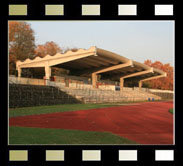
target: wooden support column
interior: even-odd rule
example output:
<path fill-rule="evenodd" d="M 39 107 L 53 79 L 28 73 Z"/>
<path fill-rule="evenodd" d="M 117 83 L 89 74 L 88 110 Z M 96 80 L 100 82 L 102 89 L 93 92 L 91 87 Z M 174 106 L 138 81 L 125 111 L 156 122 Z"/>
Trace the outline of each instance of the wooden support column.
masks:
<path fill-rule="evenodd" d="M 120 90 L 122 90 L 124 86 L 124 79 L 122 78 L 120 78 Z"/>
<path fill-rule="evenodd" d="M 134 65 L 133 64 L 132 60 L 129 60 L 127 63 L 116 65 L 102 69 L 97 71 L 93 73 L 92 74 L 92 84 L 94 88 L 96 88 L 97 78 L 97 74 L 98 74 L 110 71 L 119 69 L 124 68 L 130 66 Z"/>
<path fill-rule="evenodd" d="M 51 67 L 47 65 L 45 67 L 45 79 L 49 80 L 51 75 Z"/>
<path fill-rule="evenodd" d="M 141 90 L 142 86 L 142 81 L 139 81 L 139 90 Z"/>
<path fill-rule="evenodd" d="M 21 74 L 22 70 L 19 66 L 18 68 L 18 77 L 21 77 Z"/>
<path fill-rule="evenodd" d="M 97 80 L 97 74 L 96 73 L 92 73 L 92 84 L 93 88 L 96 88 Z"/>
<path fill-rule="evenodd" d="M 141 75 L 148 74 L 149 73 L 153 73 L 153 68 L 149 68 L 148 70 L 143 71 L 134 73 L 124 76 L 120 78 L 120 90 L 121 88 L 121 80 L 123 80 L 123 85 L 124 83 L 124 79 L 126 78 L 135 77 Z M 139 83 L 139 88 L 141 88 L 142 84 L 141 80 Z"/>

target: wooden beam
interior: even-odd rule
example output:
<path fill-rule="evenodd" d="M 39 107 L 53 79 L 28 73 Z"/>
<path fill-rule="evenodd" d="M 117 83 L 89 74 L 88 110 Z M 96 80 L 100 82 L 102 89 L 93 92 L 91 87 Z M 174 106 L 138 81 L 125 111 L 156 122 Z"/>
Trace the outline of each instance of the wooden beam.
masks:
<path fill-rule="evenodd" d="M 139 90 L 141 90 L 142 85 L 144 81 L 148 81 L 154 79 L 163 78 L 161 77 L 166 77 L 167 75 L 165 72 L 164 74 L 156 76 L 151 77 L 144 79 L 143 79 L 139 81 Z"/>
<path fill-rule="evenodd" d="M 142 82 L 147 81 L 154 79 L 163 78 L 161 77 L 166 77 L 167 75 L 165 72 L 164 74 L 156 76 L 151 77 L 141 80 Z"/>
<path fill-rule="evenodd" d="M 139 72 L 133 73 L 122 77 L 120 77 L 124 79 L 125 78 L 133 77 L 146 74 L 149 73 L 153 73 L 153 68 L 149 68 L 151 69 Z"/>
<path fill-rule="evenodd" d="M 22 68 L 35 68 L 44 67 L 45 65 L 45 61 L 41 62 L 34 62 L 33 64 L 31 63 L 25 64 L 27 63 L 23 64 L 18 65 L 20 64 L 16 64 L 17 68 L 19 67 Z"/>
<path fill-rule="evenodd" d="M 104 69 L 100 70 L 94 73 L 97 74 L 102 73 L 114 70 L 120 69 L 125 67 L 132 66 L 132 62 L 133 61 L 129 60 L 130 61 L 124 64 L 115 65 L 110 67 L 108 67 Z"/>
<path fill-rule="evenodd" d="M 87 50 L 81 49 L 75 52 L 69 51 L 63 54 L 59 53 L 53 56 L 47 55 L 44 57 L 43 58 L 37 57 L 34 59 L 33 60 L 27 59 L 26 60 L 22 62 L 23 61 L 17 61 L 16 64 L 17 68 L 19 66 L 23 66 L 27 68 L 32 67 L 36 67 L 34 66 L 41 67 L 42 67 L 42 64 L 48 61 L 49 61 L 49 66 L 52 66 L 63 63 L 76 60 L 79 59 L 85 58 L 89 56 L 97 56 L 96 53 L 96 47 L 91 47 L 91 48 Z"/>

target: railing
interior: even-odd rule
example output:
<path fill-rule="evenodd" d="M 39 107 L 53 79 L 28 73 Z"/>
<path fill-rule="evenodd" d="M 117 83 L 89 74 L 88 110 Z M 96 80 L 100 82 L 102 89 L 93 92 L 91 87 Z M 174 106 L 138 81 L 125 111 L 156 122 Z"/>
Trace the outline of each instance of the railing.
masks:
<path fill-rule="evenodd" d="M 148 101 L 150 99 L 152 101 L 157 100 L 153 98 L 142 97 L 144 98 L 134 97 L 123 97 L 117 98 L 113 96 L 114 97 L 109 97 L 101 96 L 99 97 L 91 97 L 83 98 L 83 102 L 86 103 L 118 103 L 126 101 L 127 102 L 131 102 L 144 101 Z"/>
<path fill-rule="evenodd" d="M 150 92 L 154 92 L 167 93 L 173 93 L 175 92 L 170 90 L 166 90 L 154 89 L 149 89 Z"/>
<path fill-rule="evenodd" d="M 9 79 L 9 83 L 21 84 L 36 85 L 45 85 L 45 81 L 42 79 L 34 79 L 30 78 L 16 77 L 11 77 L 10 75 Z"/>

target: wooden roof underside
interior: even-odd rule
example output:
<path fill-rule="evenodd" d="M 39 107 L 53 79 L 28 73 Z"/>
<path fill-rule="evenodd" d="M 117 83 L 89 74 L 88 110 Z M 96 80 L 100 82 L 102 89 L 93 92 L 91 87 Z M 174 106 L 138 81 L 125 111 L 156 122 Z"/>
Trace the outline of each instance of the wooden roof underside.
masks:
<path fill-rule="evenodd" d="M 67 53 L 63 54 L 56 54 L 55 56 L 51 56 L 47 55 L 46 57 L 40 58 L 38 57 L 32 60 L 28 59 L 22 62 L 20 61 L 17 62 L 17 67 L 25 68 L 32 67 L 42 67 L 47 62 L 52 67 L 58 67 L 70 70 L 71 72 L 75 72 L 77 75 L 84 76 L 91 76 L 92 73 L 97 71 L 103 69 L 115 66 L 116 65 L 124 64 L 130 61 L 132 62 L 132 66 L 129 66 L 108 71 L 100 74 L 106 76 L 110 77 L 111 76 L 116 77 L 120 77 L 128 75 L 133 73 L 145 71 L 150 69 L 150 67 L 142 63 L 135 61 L 133 61 L 129 59 L 115 53 L 109 51 L 94 47 L 91 47 L 91 48 L 87 50 L 81 49 L 75 52 L 69 51 Z M 163 71 L 156 69 L 153 68 L 153 72 L 138 76 L 140 78 L 150 77 L 158 75 L 162 75 L 165 74 Z M 58 58 L 58 62 L 57 64 L 57 60 Z"/>

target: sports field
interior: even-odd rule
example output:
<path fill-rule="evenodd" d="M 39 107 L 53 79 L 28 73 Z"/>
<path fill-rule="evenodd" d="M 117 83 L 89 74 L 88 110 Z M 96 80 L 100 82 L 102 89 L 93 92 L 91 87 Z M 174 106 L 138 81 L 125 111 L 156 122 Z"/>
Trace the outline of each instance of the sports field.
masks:
<path fill-rule="evenodd" d="M 9 144 L 173 144 L 173 116 L 169 111 L 169 109 L 173 108 L 173 101 L 165 101 L 163 102 L 142 102 L 124 105 L 110 104 L 78 104 L 68 105 L 46 106 L 11 109 L 9 112 L 10 121 L 9 119 Z"/>

